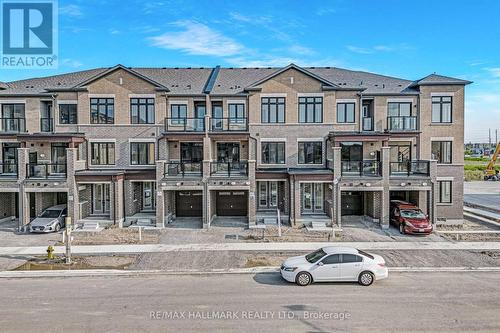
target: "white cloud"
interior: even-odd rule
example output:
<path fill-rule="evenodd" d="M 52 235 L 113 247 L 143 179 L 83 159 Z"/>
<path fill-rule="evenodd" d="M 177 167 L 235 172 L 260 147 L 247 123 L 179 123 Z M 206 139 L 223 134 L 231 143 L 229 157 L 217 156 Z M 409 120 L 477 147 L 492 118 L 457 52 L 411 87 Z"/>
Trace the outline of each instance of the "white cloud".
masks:
<path fill-rule="evenodd" d="M 336 13 L 336 10 L 334 8 L 330 7 L 322 7 L 324 8 L 319 8 L 316 10 L 316 14 L 319 16 L 323 16 L 332 14 Z"/>
<path fill-rule="evenodd" d="M 389 52 L 402 51 L 412 49 L 409 45 L 405 43 L 400 43 L 402 44 L 392 45 L 378 45 L 367 47 L 362 47 L 351 45 L 347 45 L 346 48 L 350 51 L 355 53 L 364 54 L 372 54 L 378 52 Z"/>
<path fill-rule="evenodd" d="M 307 47 L 305 47 L 301 45 L 296 44 L 289 47 L 288 46 L 288 50 L 291 54 L 292 53 L 300 55 L 313 55 L 317 53 L 313 50 Z"/>
<path fill-rule="evenodd" d="M 109 33 L 113 35 L 120 34 L 121 32 L 121 31 L 117 29 L 112 28 L 108 30 Z"/>
<path fill-rule="evenodd" d="M 485 70 L 487 70 L 493 77 L 500 78 L 500 67 L 495 67 L 493 68 L 485 68 Z"/>
<path fill-rule="evenodd" d="M 67 58 L 61 60 L 61 65 L 64 66 L 74 68 L 78 68 L 84 65 L 79 61 L 74 59 Z"/>
<path fill-rule="evenodd" d="M 167 32 L 161 35 L 149 38 L 153 46 L 169 49 L 173 49 L 180 50 L 191 55 L 205 55 L 223 57 L 233 56 L 242 52 L 244 48 L 241 44 L 217 31 L 199 22 L 186 20 L 174 22 L 173 25 L 182 30 Z"/>
<path fill-rule="evenodd" d="M 59 14 L 63 16 L 66 16 L 74 18 L 79 18 L 83 16 L 83 11 L 81 7 L 77 5 L 73 4 L 69 4 L 69 5 L 59 7 Z"/>
<path fill-rule="evenodd" d="M 362 54 L 370 54 L 374 53 L 374 50 L 372 49 L 359 47 L 351 45 L 346 46 L 346 48 L 352 52 Z"/>

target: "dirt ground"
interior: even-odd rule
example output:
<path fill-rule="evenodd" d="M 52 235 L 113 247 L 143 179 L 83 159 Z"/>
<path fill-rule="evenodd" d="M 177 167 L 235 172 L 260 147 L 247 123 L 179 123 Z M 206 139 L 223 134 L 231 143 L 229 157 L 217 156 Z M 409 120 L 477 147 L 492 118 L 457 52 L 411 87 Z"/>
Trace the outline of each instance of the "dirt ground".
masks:
<path fill-rule="evenodd" d="M 155 244 L 159 242 L 160 236 L 160 231 L 154 230 L 142 230 L 141 240 L 139 240 L 139 232 L 137 228 L 125 228 L 121 229 L 116 227 L 105 229 L 99 232 L 75 232 L 71 234 L 74 236 L 73 245 L 90 245 L 113 244 Z"/>
<path fill-rule="evenodd" d="M 64 256 L 57 256 L 53 259 L 48 259 L 42 256 L 36 256 L 30 257 L 22 264 L 12 269 L 17 270 L 51 270 L 94 269 L 126 269 L 137 260 L 137 256 L 133 255 L 104 255 L 100 256 L 72 256 L 72 264 L 66 264 Z"/>

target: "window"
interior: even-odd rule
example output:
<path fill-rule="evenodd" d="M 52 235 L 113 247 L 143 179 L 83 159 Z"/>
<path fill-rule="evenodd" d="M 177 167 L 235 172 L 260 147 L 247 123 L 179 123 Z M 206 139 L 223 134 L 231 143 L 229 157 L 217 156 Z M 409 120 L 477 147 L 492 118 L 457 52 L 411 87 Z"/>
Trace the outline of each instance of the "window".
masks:
<path fill-rule="evenodd" d="M 229 111 L 230 123 L 244 123 L 246 122 L 245 115 L 245 105 L 243 104 L 228 104 Z"/>
<path fill-rule="evenodd" d="M 391 117 L 407 117 L 411 116 L 411 109 L 412 105 L 411 102 L 391 102 L 389 103 L 388 104 L 388 116 Z"/>
<path fill-rule="evenodd" d="M 337 103 L 337 122 L 340 123 L 354 123 L 355 121 L 355 103 Z"/>
<path fill-rule="evenodd" d="M 274 98 L 261 98 L 261 123 L 285 123 L 285 98 L 283 97 Z"/>
<path fill-rule="evenodd" d="M 114 124 L 114 98 L 90 98 L 91 116 L 91 120 L 90 118 L 92 124 Z"/>
<path fill-rule="evenodd" d="M 322 115 L 323 97 L 299 97 L 299 123 L 322 123 Z"/>
<path fill-rule="evenodd" d="M 334 254 L 326 257 L 322 260 L 322 263 L 326 265 L 331 264 L 336 264 L 340 263 L 340 255 L 338 254 Z"/>
<path fill-rule="evenodd" d="M 185 104 L 172 104 L 171 107 L 171 116 L 170 114 L 171 120 L 171 124 L 179 124 L 183 125 L 187 116 L 187 105 Z"/>
<path fill-rule="evenodd" d="M 77 124 L 77 104 L 60 104 L 59 107 L 59 117 L 60 115 L 59 123 L 62 124 Z"/>
<path fill-rule="evenodd" d="M 91 164 L 96 165 L 115 165 L 115 143 L 91 143 Z"/>
<path fill-rule="evenodd" d="M 346 263 L 361 262 L 364 260 L 359 256 L 352 254 L 342 254 L 342 263 Z"/>
<path fill-rule="evenodd" d="M 452 97 L 446 96 L 440 97 L 432 97 L 432 123 L 452 123 Z"/>
<path fill-rule="evenodd" d="M 25 132 L 25 104 L 2 104 L 1 126 L 0 127 L 1 130 L 6 131 Z"/>
<path fill-rule="evenodd" d="M 138 143 L 134 142 L 130 144 L 130 157 L 131 165 L 153 165 L 155 161 L 155 154 L 154 143 L 152 142 Z"/>
<path fill-rule="evenodd" d="M 262 147 L 262 154 L 261 158 L 262 160 L 262 164 L 285 164 L 285 142 L 262 142 L 261 149 Z"/>
<path fill-rule="evenodd" d="M 438 163 L 447 164 L 453 163 L 452 162 L 452 142 L 450 141 L 432 141 L 432 148 L 431 150 L 432 158 L 438 161 Z"/>
<path fill-rule="evenodd" d="M 258 183 L 258 196 L 259 208 L 263 209 L 272 208 L 276 208 L 278 204 L 278 181 L 262 181 Z"/>
<path fill-rule="evenodd" d="M 438 181 L 438 203 L 450 203 L 452 202 L 451 193 L 452 185 L 452 181 Z"/>
<path fill-rule="evenodd" d="M 322 142 L 298 142 L 298 164 L 322 164 Z"/>
<path fill-rule="evenodd" d="M 154 114 L 155 112 L 154 102 L 155 102 L 154 98 L 130 98 L 131 108 L 131 124 L 154 124 L 155 118 Z"/>

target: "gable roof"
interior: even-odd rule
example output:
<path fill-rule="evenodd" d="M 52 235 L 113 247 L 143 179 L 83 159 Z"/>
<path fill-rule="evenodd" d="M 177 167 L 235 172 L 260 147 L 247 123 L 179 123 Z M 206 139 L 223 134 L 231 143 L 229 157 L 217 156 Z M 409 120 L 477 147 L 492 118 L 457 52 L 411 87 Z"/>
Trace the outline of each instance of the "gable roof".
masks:
<path fill-rule="evenodd" d="M 145 76 L 135 71 L 131 68 L 127 68 L 120 64 L 117 65 L 106 70 L 86 80 L 85 80 L 74 86 L 74 88 L 80 88 L 86 86 L 91 83 L 115 71 L 120 69 L 125 71 L 150 83 L 160 90 L 169 91 L 166 87 L 147 76 Z"/>
<path fill-rule="evenodd" d="M 276 71 L 246 87 L 245 90 L 253 90 L 258 89 L 259 85 L 288 70 L 294 69 L 323 83 L 325 86 L 333 88 L 341 88 L 336 85 L 322 77 L 308 71 L 304 68 L 298 66 L 292 63 L 287 66 L 277 70 Z"/>
<path fill-rule="evenodd" d="M 419 80 L 414 81 L 410 86 L 415 87 L 415 86 L 428 85 L 467 85 L 472 83 L 472 81 L 469 81 L 446 76 L 440 75 L 433 73 Z"/>

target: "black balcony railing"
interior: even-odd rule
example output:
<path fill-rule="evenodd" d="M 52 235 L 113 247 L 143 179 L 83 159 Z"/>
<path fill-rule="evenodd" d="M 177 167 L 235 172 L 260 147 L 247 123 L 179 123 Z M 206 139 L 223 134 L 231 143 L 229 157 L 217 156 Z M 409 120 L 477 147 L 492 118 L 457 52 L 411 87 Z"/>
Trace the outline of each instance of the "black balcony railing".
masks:
<path fill-rule="evenodd" d="M 413 175 L 422 176 L 430 176 L 430 161 L 425 161 L 417 160 L 415 161 L 394 162 L 390 162 L 390 175 L 395 176 L 409 176 Z"/>
<path fill-rule="evenodd" d="M 26 131 L 26 119 L 24 118 L 0 118 L 0 127 L 1 125 L 0 131 L 3 132 L 15 132 L 17 133 Z"/>
<path fill-rule="evenodd" d="M 211 162 L 211 175 L 214 176 L 231 177 L 236 176 L 234 177 L 243 176 L 248 176 L 248 164 L 245 160 L 241 162 Z"/>
<path fill-rule="evenodd" d="M 342 171 L 342 175 L 349 176 L 364 176 L 377 177 L 381 176 L 381 162 L 377 161 L 342 161 L 341 164 Z"/>
<path fill-rule="evenodd" d="M 166 162 L 165 165 L 165 171 L 164 173 L 165 177 L 174 177 L 197 176 L 202 176 L 202 162 Z"/>
<path fill-rule="evenodd" d="M 40 131 L 43 132 L 53 132 L 54 128 L 53 123 L 54 125 L 53 118 L 41 118 L 40 121 Z"/>
<path fill-rule="evenodd" d="M 67 168 L 67 164 L 51 163 L 42 163 L 38 164 L 30 163 L 26 165 L 27 171 L 26 169 L 27 178 L 38 178 L 42 179 L 53 178 L 66 178 Z"/>
<path fill-rule="evenodd" d="M 244 132 L 248 131 L 248 125 L 247 118 L 210 118 L 211 126 L 210 130 L 214 132 L 239 131 Z"/>
<path fill-rule="evenodd" d="M 205 118 L 165 118 L 165 132 L 205 132 Z"/>
<path fill-rule="evenodd" d="M 391 116 L 387 117 L 387 127 L 388 131 L 416 131 L 417 129 L 417 117 L 415 116 Z"/>
<path fill-rule="evenodd" d="M 11 162 L 7 161 L 7 162 L 0 163 L 0 177 L 17 177 L 18 171 L 18 166 L 17 161 L 13 161 Z"/>

